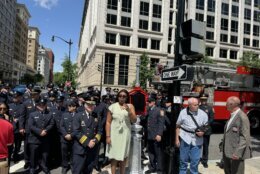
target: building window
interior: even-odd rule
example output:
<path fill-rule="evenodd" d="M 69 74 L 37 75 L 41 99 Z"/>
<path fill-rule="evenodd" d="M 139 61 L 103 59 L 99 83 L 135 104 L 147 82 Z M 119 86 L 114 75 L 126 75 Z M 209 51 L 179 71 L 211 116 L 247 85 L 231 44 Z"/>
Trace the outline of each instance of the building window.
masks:
<path fill-rule="evenodd" d="M 196 0 L 196 9 L 199 9 L 204 10 L 204 0 Z"/>
<path fill-rule="evenodd" d="M 173 8 L 174 0 L 170 0 L 170 8 Z"/>
<path fill-rule="evenodd" d="M 234 32 L 238 32 L 238 21 L 233 21 L 232 19 L 231 24 L 231 31 Z"/>
<path fill-rule="evenodd" d="M 222 4 L 221 14 L 225 15 L 229 15 L 229 4 L 223 3 Z"/>
<path fill-rule="evenodd" d="M 138 38 L 138 48 L 147 48 L 147 44 L 148 40 L 147 38 Z"/>
<path fill-rule="evenodd" d="M 121 19 L 121 26 L 131 27 L 129 26 L 131 26 L 131 18 L 130 17 L 126 17 L 122 16 Z"/>
<path fill-rule="evenodd" d="M 251 5 L 251 1 L 253 0 L 245 0 L 245 4 L 247 5 Z"/>
<path fill-rule="evenodd" d="M 115 54 L 107 53 L 105 53 L 105 60 L 104 75 L 104 84 L 114 84 L 114 80 L 115 64 Z"/>
<path fill-rule="evenodd" d="M 117 10 L 118 2 L 118 0 L 108 0 L 107 7 L 109 9 Z"/>
<path fill-rule="evenodd" d="M 244 23 L 244 34 L 249 34 L 250 36 L 250 31 L 251 25 L 246 23 Z"/>
<path fill-rule="evenodd" d="M 237 44 L 238 38 L 237 36 L 233 36 L 231 35 L 230 39 L 230 43 L 235 44 Z"/>
<path fill-rule="evenodd" d="M 222 18 L 221 21 L 221 29 L 224 30 L 228 30 L 228 19 L 226 19 Z"/>
<path fill-rule="evenodd" d="M 172 39 L 172 28 L 169 28 L 168 35 L 168 40 L 171 41 Z"/>
<path fill-rule="evenodd" d="M 196 13 L 196 15 L 195 19 L 198 21 L 202 21 L 203 23 L 204 19 L 204 15 L 200 13 Z"/>
<path fill-rule="evenodd" d="M 106 33 L 106 43 L 111 44 L 116 44 L 116 34 L 110 33 Z"/>
<path fill-rule="evenodd" d="M 230 59 L 235 60 L 237 59 L 237 51 L 230 50 Z"/>
<path fill-rule="evenodd" d="M 223 42 L 227 42 L 228 40 L 228 35 L 226 34 L 221 34 L 220 37 L 220 41 Z"/>
<path fill-rule="evenodd" d="M 140 9 L 140 15 L 149 16 L 149 3 L 145 2 L 141 2 Z"/>
<path fill-rule="evenodd" d="M 239 0 L 231 0 L 234 2 L 239 2 Z"/>
<path fill-rule="evenodd" d="M 260 4 L 260 0 L 254 0 L 254 7 L 255 7 L 259 8 Z"/>
<path fill-rule="evenodd" d="M 243 45 L 246 46 L 250 46 L 250 39 L 248 38 L 244 38 L 243 41 Z"/>
<path fill-rule="evenodd" d="M 171 54 L 171 50 L 172 46 L 171 44 L 168 44 L 168 53 Z"/>
<path fill-rule="evenodd" d="M 223 49 L 220 49 L 220 53 L 219 57 L 222 58 L 227 58 L 227 50 Z"/>
<path fill-rule="evenodd" d="M 148 21 L 146 20 L 139 20 L 139 29 L 149 30 L 148 29 Z"/>
<path fill-rule="evenodd" d="M 253 47 L 259 48 L 259 40 L 255 40 L 254 38 L 253 43 Z"/>
<path fill-rule="evenodd" d="M 170 12 L 169 15 L 169 24 L 173 24 L 173 12 Z"/>
<path fill-rule="evenodd" d="M 153 7 L 153 17 L 157 18 L 161 18 L 161 5 L 154 4 Z"/>
<path fill-rule="evenodd" d="M 212 28 L 214 28 L 215 18 L 214 16 L 209 16 L 208 14 L 207 19 L 207 27 Z"/>
<path fill-rule="evenodd" d="M 120 35 L 120 45 L 125 46 L 130 46 L 130 36 Z"/>
<path fill-rule="evenodd" d="M 215 0 L 208 0 L 208 11 L 215 12 Z"/>
<path fill-rule="evenodd" d="M 232 16 L 234 17 L 238 17 L 239 11 L 239 7 L 238 6 L 232 5 Z"/>
<path fill-rule="evenodd" d="M 151 70 L 152 68 L 156 68 L 157 64 L 159 63 L 159 59 L 155 58 L 151 58 L 150 61 L 151 62 L 150 65 Z"/>
<path fill-rule="evenodd" d="M 254 25 L 253 28 L 253 35 L 255 36 L 259 36 L 259 26 Z"/>
<path fill-rule="evenodd" d="M 107 22 L 108 24 L 112 24 L 116 25 L 117 23 L 117 15 L 109 14 L 107 14 Z"/>
<path fill-rule="evenodd" d="M 152 22 L 152 31 L 156 31 L 160 32 L 161 30 L 161 23 L 156 22 Z"/>
<path fill-rule="evenodd" d="M 207 46 L 206 51 L 207 56 L 213 57 L 214 52 L 214 48 L 208 47 Z"/>
<path fill-rule="evenodd" d="M 151 49 L 156 50 L 160 50 L 160 40 L 153 40 L 152 38 L 151 43 Z"/>
<path fill-rule="evenodd" d="M 214 32 L 207 31 L 206 34 L 206 39 L 210 40 L 214 40 Z"/>
<path fill-rule="evenodd" d="M 254 21 L 259 22 L 260 22 L 260 12 L 258 11 L 254 11 Z"/>
<path fill-rule="evenodd" d="M 132 0 L 122 0 L 122 11 L 131 13 Z"/>
<path fill-rule="evenodd" d="M 128 72 L 129 60 L 129 56 L 127 55 L 120 55 L 119 60 L 119 70 L 118 85 L 126 85 L 127 87 L 128 83 Z"/>
<path fill-rule="evenodd" d="M 244 12 L 244 19 L 251 20 L 251 10 L 250 9 L 246 9 L 245 7 Z"/>

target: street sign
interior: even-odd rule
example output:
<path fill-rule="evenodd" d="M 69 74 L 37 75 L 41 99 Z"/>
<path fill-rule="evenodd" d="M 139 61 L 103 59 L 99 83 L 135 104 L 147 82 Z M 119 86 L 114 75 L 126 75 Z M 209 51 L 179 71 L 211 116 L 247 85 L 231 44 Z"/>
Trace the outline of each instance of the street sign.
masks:
<path fill-rule="evenodd" d="M 183 66 L 181 66 L 168 69 L 162 70 L 162 78 L 163 82 L 165 80 L 171 80 L 175 81 L 182 80 L 186 80 L 187 78 L 187 66 L 185 65 Z"/>

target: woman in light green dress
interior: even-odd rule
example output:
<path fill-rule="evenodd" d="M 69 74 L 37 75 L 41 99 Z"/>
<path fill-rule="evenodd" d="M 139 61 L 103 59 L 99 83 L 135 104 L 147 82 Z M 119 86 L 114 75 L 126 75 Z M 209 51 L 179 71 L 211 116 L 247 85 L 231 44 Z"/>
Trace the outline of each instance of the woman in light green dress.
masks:
<path fill-rule="evenodd" d="M 136 116 L 134 107 L 132 104 L 128 104 L 129 98 L 129 94 L 126 89 L 125 91 L 124 89 L 118 93 L 117 98 L 117 102 L 108 107 L 108 111 L 106 123 L 106 140 L 107 146 L 106 151 L 106 155 L 110 160 L 111 158 L 111 170 L 112 174 L 116 174 L 116 168 L 119 161 L 120 164 L 120 174 L 124 174 L 125 172 L 125 167 L 127 158 L 129 154 L 131 137 L 131 121 L 132 123 L 136 122 Z"/>

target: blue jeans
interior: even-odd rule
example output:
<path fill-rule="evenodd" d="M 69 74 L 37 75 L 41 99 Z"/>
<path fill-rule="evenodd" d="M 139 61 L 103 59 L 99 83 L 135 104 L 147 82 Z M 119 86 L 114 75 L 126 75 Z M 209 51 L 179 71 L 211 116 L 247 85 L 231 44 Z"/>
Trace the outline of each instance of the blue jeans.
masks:
<path fill-rule="evenodd" d="M 190 162 L 190 174 L 198 174 L 198 166 L 200 161 L 201 153 L 201 145 L 197 146 L 194 146 L 190 144 L 187 144 L 185 141 L 181 140 L 180 145 L 180 167 L 179 174 L 186 174 L 187 172 L 188 163 Z"/>

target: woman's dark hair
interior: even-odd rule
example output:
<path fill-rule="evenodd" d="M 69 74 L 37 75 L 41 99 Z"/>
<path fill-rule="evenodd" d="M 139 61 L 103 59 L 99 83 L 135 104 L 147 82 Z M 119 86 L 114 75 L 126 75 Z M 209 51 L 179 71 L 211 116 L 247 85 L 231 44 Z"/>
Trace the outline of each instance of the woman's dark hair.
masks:
<path fill-rule="evenodd" d="M 6 109 L 6 114 L 9 115 L 9 105 L 8 104 L 4 102 L 0 102 L 0 105 L 5 105 Z"/>
<path fill-rule="evenodd" d="M 119 96 L 121 93 L 125 93 L 127 95 L 126 102 L 127 103 L 129 103 L 130 102 L 129 97 L 129 92 L 125 89 L 123 89 L 119 91 L 116 97 L 116 102 L 120 101 L 118 100 Z"/>

